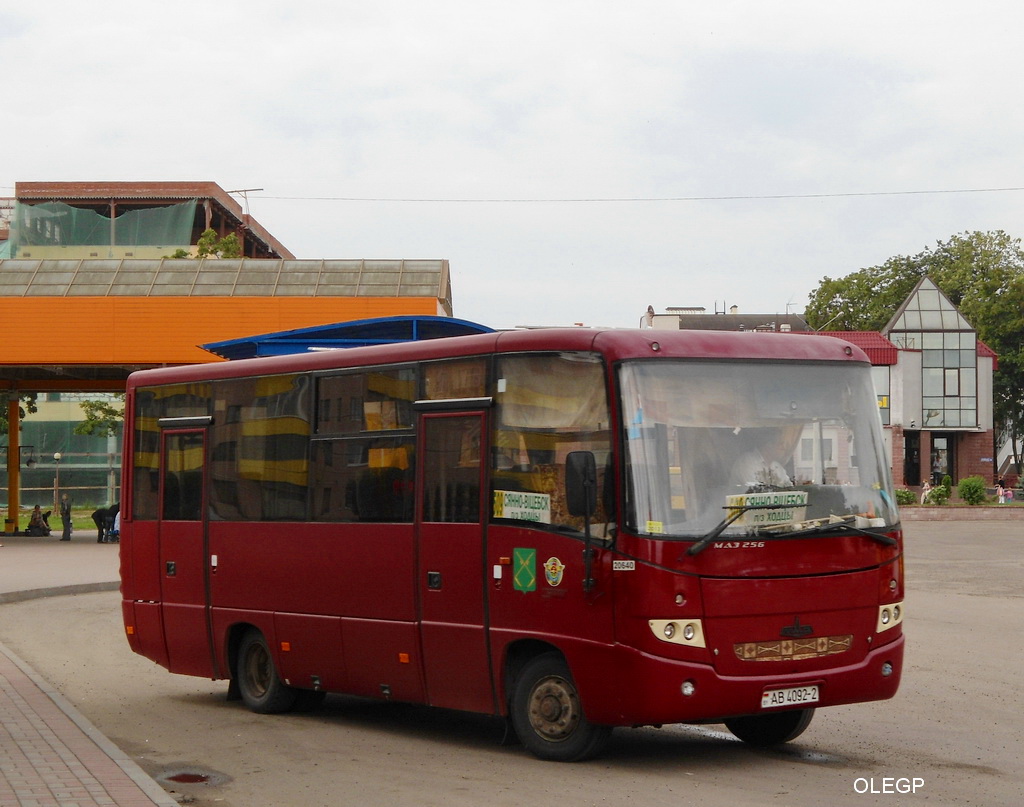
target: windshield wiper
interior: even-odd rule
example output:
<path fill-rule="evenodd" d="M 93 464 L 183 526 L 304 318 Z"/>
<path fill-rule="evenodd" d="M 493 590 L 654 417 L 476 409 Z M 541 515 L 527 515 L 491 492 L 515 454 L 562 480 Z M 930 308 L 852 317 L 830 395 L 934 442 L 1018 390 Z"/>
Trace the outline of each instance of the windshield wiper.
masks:
<path fill-rule="evenodd" d="M 771 540 L 782 540 L 810 533 L 821 533 L 839 530 L 849 530 L 866 536 L 877 542 L 887 546 L 897 545 L 897 540 L 889 536 L 858 527 L 851 523 L 857 516 L 850 516 L 842 520 L 820 524 L 789 532 L 777 532 L 765 537 Z M 762 509 L 779 509 L 779 505 L 744 505 L 737 508 L 728 507 L 731 513 L 709 532 L 687 549 L 686 554 L 695 556 L 717 539 L 726 529 L 748 511 Z"/>
<path fill-rule="evenodd" d="M 794 537 L 810 533 L 821 533 L 842 530 L 847 530 L 864 535 L 884 545 L 893 546 L 897 544 L 897 540 L 885 534 L 875 532 L 856 526 L 851 522 L 858 516 L 849 516 L 837 521 L 833 521 L 805 527 L 791 532 L 781 532 L 775 533 L 779 539 Z"/>
<path fill-rule="evenodd" d="M 687 555 L 696 555 L 702 551 L 715 540 L 732 524 L 748 511 L 772 509 L 776 510 L 780 509 L 780 505 L 776 504 L 760 505 L 743 505 L 736 507 L 727 506 L 722 508 L 729 510 L 730 514 L 711 530 L 685 551 Z"/>

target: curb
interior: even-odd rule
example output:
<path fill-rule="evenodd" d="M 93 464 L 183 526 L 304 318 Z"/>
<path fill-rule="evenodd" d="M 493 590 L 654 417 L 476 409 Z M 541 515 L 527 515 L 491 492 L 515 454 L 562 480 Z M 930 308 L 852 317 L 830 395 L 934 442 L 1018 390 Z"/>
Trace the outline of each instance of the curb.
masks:
<path fill-rule="evenodd" d="M 121 586 L 119 581 L 91 583 L 63 586 L 57 586 L 28 590 L 8 592 L 0 592 L 0 604 L 18 602 L 47 597 L 118 590 Z"/>

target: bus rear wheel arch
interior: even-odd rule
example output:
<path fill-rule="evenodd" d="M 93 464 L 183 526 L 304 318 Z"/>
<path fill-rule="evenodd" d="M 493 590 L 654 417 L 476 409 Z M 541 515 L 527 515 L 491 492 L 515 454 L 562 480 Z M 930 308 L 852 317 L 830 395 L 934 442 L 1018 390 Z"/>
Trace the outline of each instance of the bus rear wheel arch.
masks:
<path fill-rule="evenodd" d="M 727 728 L 738 738 L 749 745 L 757 747 L 769 747 L 786 743 L 796 738 L 806 730 L 816 710 L 806 709 L 728 719 L 724 721 Z"/>
<path fill-rule="evenodd" d="M 284 683 L 278 675 L 268 643 L 262 633 L 255 629 L 249 629 L 243 636 L 239 645 L 236 662 L 235 677 L 239 694 L 244 703 L 251 711 L 262 714 L 272 714 L 290 711 L 296 705 L 297 691 Z"/>
<path fill-rule="evenodd" d="M 510 710 L 512 725 L 521 743 L 534 755 L 545 760 L 569 762 L 580 761 L 596 756 L 604 747 L 611 733 L 611 727 L 593 725 L 586 719 L 580 697 L 568 666 L 561 654 L 552 652 L 536 656 L 525 663 L 517 674 L 513 685 Z"/>

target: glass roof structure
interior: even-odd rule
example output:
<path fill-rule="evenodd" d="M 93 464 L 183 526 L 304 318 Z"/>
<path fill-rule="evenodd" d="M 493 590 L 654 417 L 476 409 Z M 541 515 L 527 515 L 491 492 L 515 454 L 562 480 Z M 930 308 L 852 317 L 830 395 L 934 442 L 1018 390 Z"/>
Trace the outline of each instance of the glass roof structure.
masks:
<path fill-rule="evenodd" d="M 149 296 L 256 297 L 304 296 L 309 297 L 436 297 L 447 311 L 452 308 L 448 260 L 290 260 L 268 259 L 165 259 L 0 260 L 0 286 L 5 297 Z"/>
<path fill-rule="evenodd" d="M 930 278 L 925 277 L 920 280 L 914 290 L 892 318 L 882 333 L 908 333 L 927 331 L 975 331 L 957 309 L 941 291 Z M 920 344 L 913 345 L 907 344 L 900 347 L 913 348 L 921 348 Z"/>

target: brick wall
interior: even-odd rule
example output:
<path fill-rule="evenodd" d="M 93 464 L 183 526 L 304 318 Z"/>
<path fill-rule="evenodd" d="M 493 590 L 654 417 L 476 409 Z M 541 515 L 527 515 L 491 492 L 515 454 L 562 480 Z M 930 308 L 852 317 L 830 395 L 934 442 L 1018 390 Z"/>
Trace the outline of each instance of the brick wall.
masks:
<path fill-rule="evenodd" d="M 896 487 L 902 487 L 904 483 L 905 455 L 905 445 L 904 432 L 902 426 L 888 426 L 884 428 L 890 432 L 891 440 L 891 450 L 892 454 L 890 458 L 891 471 L 893 483 Z"/>
<path fill-rule="evenodd" d="M 900 507 L 900 516 L 902 522 L 935 521 L 1017 521 L 1024 522 L 1024 508 L 1013 506 L 957 506 L 953 505 L 940 507 Z"/>
<path fill-rule="evenodd" d="M 977 475 L 982 477 L 989 485 L 994 484 L 996 471 L 993 459 L 993 432 L 989 430 L 981 433 L 965 433 L 960 436 L 957 442 L 956 459 L 956 475 L 955 482 L 970 476 Z"/>

